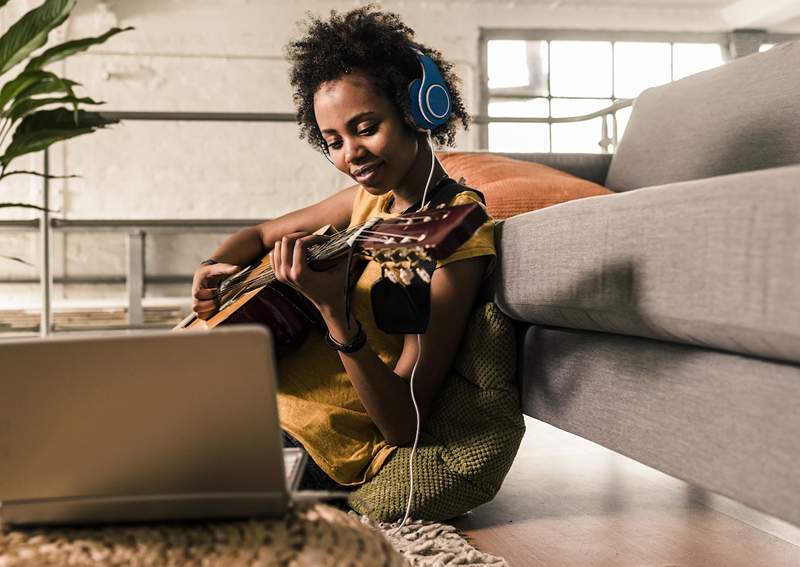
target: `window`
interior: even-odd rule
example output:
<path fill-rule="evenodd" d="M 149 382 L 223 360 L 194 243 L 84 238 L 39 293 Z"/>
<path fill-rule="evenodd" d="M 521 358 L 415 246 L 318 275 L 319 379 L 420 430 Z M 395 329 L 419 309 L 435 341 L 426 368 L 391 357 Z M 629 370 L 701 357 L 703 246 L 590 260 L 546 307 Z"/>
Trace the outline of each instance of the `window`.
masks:
<path fill-rule="evenodd" d="M 484 62 L 483 113 L 490 117 L 482 137 L 482 146 L 494 151 L 517 152 L 576 152 L 599 153 L 604 151 L 600 144 L 603 119 L 599 117 L 580 122 L 551 123 L 551 119 L 589 114 L 610 107 L 615 101 L 634 98 L 647 88 L 663 84 L 724 64 L 726 34 L 667 34 L 619 32 L 576 32 L 549 30 L 513 31 L 483 30 Z M 631 108 L 616 111 L 618 138 L 624 134 Z M 491 117 L 534 118 L 539 120 L 533 123 L 494 122 Z M 614 122 L 610 117 L 607 124 L 608 137 L 613 139 Z"/>

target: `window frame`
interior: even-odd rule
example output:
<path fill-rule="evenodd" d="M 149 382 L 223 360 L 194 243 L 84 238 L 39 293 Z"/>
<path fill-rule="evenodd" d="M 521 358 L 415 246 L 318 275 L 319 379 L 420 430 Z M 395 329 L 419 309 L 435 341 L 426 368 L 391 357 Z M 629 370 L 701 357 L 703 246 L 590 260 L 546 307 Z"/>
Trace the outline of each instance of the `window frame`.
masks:
<path fill-rule="evenodd" d="M 614 80 L 615 58 L 614 43 L 619 42 L 638 42 L 669 43 L 671 52 L 671 77 L 674 76 L 674 43 L 718 43 L 722 49 L 723 61 L 727 63 L 731 60 L 730 45 L 733 32 L 682 32 L 660 31 L 550 29 L 540 28 L 488 28 L 480 27 L 479 32 L 479 74 L 479 114 L 487 119 L 479 127 L 479 147 L 488 150 L 489 144 L 489 125 L 493 122 L 489 116 L 489 105 L 491 94 L 488 84 L 488 42 L 494 40 L 545 41 L 603 41 L 612 43 L 612 90 L 610 98 L 613 104 L 623 99 L 616 96 Z M 551 51 L 548 43 L 548 75 L 547 79 L 548 93 L 546 97 L 534 97 L 548 99 L 549 115 L 547 120 L 549 131 L 549 152 L 552 153 L 553 144 L 552 127 L 552 95 L 550 82 L 552 73 L 551 62 Z M 799 34 L 773 33 L 763 32 L 762 43 L 776 44 L 800 38 Z M 555 97 L 586 100 L 598 97 Z"/>

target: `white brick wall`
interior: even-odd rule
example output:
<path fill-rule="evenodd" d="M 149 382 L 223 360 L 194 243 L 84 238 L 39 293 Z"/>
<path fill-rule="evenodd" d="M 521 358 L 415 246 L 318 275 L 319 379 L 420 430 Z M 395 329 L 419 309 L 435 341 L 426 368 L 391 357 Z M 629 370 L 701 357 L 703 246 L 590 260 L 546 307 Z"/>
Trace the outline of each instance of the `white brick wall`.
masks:
<path fill-rule="evenodd" d="M 131 122 L 56 147 L 52 153 L 53 170 L 79 174 L 82 178 L 53 182 L 51 205 L 67 218 L 269 218 L 318 200 L 351 183 L 298 138 L 294 124 Z M 61 65 L 66 76 L 84 84 L 84 93 L 107 102 L 106 110 L 273 112 L 293 111 L 283 50 L 307 10 L 323 15 L 331 8 L 346 10 L 364 2 L 239 0 L 80 0 L 71 19 L 60 33 L 71 38 L 97 34 L 115 25 L 133 25 L 137 28 Z M 716 31 L 723 29 L 718 12 L 707 8 L 659 8 L 617 4 L 604 8 L 590 2 L 566 2 L 554 9 L 552 0 L 529 1 L 387 0 L 381 5 L 401 14 L 422 41 L 436 47 L 456 63 L 470 112 L 477 112 L 479 27 L 550 27 L 557 28 Z M 125 264 L 123 239 L 96 234 L 59 237 L 54 246 L 57 273 L 121 274 Z M 219 236 L 170 238 L 160 236 L 147 242 L 150 273 L 186 273 L 212 250 Z M 35 236 L 0 233 L 0 254 L 23 256 L 38 264 Z M 40 199 L 40 180 L 18 178 L 0 187 L 0 201 Z M 0 285 L 5 304 L 20 296 L 38 297 L 38 286 L 4 288 Z M 36 270 L 0 260 L 0 277 L 35 275 Z M 475 148 L 475 133 L 459 136 L 460 148 Z M 28 212 L 1 212 L 2 218 L 29 217 Z M 17 0 L 16 14 L 38 2 Z M 182 287 L 154 291 L 182 295 L 187 291 Z M 37 158 L 17 166 L 35 166 Z"/>

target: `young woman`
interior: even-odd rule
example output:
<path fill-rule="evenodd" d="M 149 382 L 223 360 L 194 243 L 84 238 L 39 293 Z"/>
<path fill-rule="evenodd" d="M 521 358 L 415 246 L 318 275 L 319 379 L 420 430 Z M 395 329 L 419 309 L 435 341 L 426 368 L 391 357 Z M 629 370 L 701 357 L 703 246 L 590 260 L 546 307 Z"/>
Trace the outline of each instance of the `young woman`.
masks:
<path fill-rule="evenodd" d="M 215 312 L 214 295 L 220 280 L 268 252 L 277 279 L 297 289 L 320 310 L 330 337 L 314 332 L 299 349 L 279 358 L 279 407 L 286 444 L 302 445 L 312 458 L 303 486 L 321 488 L 359 485 L 374 476 L 396 447 L 413 443 L 417 420 L 408 381 L 414 372 L 414 393 L 422 423 L 434 408 L 436 395 L 450 368 L 481 283 L 491 269 L 495 253 L 491 220 L 446 260 L 438 262 L 430 282 L 431 304 L 429 325 L 423 335 L 388 335 L 377 329 L 370 303 L 370 287 L 380 275 L 380 265 L 370 262 L 351 291 L 352 310 L 346 311 L 343 287 L 347 262 L 326 271 L 309 270 L 305 255 L 309 246 L 325 237 L 309 234 L 329 223 L 340 229 L 363 224 L 368 218 L 395 216 L 419 201 L 428 186 L 428 199 L 445 183 L 453 183 L 433 153 L 429 140 L 452 146 L 458 121 L 466 126 L 468 120 L 452 70 L 439 53 L 414 41 L 414 32 L 395 15 L 366 6 L 341 15 L 333 12 L 328 20 L 312 18 L 305 34 L 287 47 L 301 136 L 325 153 L 334 166 L 358 183 L 321 202 L 233 234 L 194 274 L 193 309 L 203 319 Z M 417 127 L 410 113 L 409 83 L 422 75 L 419 51 L 434 60 L 449 88 L 452 111 L 446 122 L 428 132 Z M 464 187 L 449 204 L 479 203 L 476 193 Z"/>

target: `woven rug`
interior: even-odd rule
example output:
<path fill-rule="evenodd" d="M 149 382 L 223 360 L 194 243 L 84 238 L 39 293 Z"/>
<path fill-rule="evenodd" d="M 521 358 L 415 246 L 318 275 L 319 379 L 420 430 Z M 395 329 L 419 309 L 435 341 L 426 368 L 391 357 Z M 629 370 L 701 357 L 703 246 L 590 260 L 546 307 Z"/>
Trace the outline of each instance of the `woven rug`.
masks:
<path fill-rule="evenodd" d="M 507 563 L 504 559 L 476 550 L 452 525 L 423 521 L 408 522 L 398 530 L 396 524 L 375 524 L 365 516 L 360 516 L 361 522 L 380 529 L 395 549 L 401 553 L 413 567 L 477 566 L 507 567 Z"/>
<path fill-rule="evenodd" d="M 104 527 L 31 529 L 27 530 L 0 530 L 0 567 L 69 565 L 74 566 L 211 566 L 226 565 L 313 567 L 340 566 L 460 566 L 507 565 L 503 560 L 477 551 L 451 526 L 426 522 L 410 522 L 399 531 L 388 525 L 376 525 L 365 518 L 319 503 L 298 507 L 283 519 Z"/>

